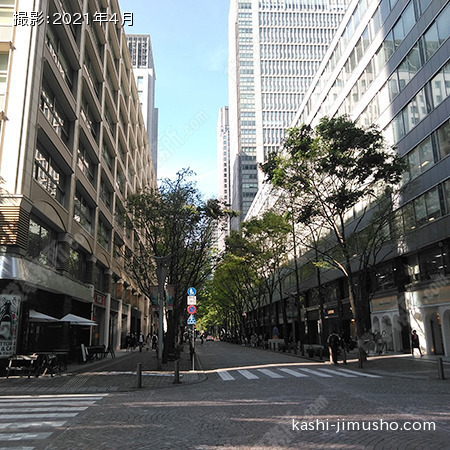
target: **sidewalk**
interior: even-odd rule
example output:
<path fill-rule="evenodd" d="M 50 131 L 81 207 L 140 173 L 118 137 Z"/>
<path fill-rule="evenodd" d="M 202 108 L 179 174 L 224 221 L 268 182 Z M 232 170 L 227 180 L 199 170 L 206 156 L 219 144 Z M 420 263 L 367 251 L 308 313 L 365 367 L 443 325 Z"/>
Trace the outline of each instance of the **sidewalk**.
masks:
<path fill-rule="evenodd" d="M 127 352 L 123 350 L 117 351 L 114 359 L 109 356 L 101 360 L 79 364 L 72 364 L 67 367 L 67 371 L 53 377 L 47 375 L 36 378 L 24 376 L 11 376 L 7 379 L 0 377 L 0 395 L 57 394 L 124 392 L 142 389 L 149 389 L 173 387 L 200 382 L 207 378 L 205 374 L 191 371 L 192 366 L 188 346 L 186 345 L 180 356 L 179 365 L 179 384 L 174 383 L 175 378 L 174 374 L 175 362 L 171 361 L 164 365 L 162 370 L 158 372 L 158 362 L 155 351 L 146 351 L 145 349 L 141 352 L 137 349 L 132 352 Z M 141 388 L 137 387 L 138 383 L 137 368 L 139 362 L 142 366 Z M 194 366 L 197 368 L 197 361 Z"/>

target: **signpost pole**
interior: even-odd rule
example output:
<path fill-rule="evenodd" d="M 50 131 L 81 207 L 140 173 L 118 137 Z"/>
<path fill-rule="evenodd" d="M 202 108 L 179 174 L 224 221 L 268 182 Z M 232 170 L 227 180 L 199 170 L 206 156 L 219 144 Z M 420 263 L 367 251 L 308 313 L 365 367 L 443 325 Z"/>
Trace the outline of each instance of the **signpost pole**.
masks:
<path fill-rule="evenodd" d="M 192 325 L 192 371 L 196 370 L 195 369 L 195 325 Z"/>
<path fill-rule="evenodd" d="M 195 369 L 195 327 L 196 321 L 194 315 L 192 315 L 196 313 L 197 309 L 195 305 L 196 303 L 196 298 L 195 296 L 197 291 L 194 287 L 190 287 L 187 292 L 188 296 L 187 302 L 189 306 L 188 307 L 188 311 L 190 314 L 188 321 L 188 325 L 192 323 L 192 342 L 191 351 L 192 367 L 192 371 L 196 370 Z"/>

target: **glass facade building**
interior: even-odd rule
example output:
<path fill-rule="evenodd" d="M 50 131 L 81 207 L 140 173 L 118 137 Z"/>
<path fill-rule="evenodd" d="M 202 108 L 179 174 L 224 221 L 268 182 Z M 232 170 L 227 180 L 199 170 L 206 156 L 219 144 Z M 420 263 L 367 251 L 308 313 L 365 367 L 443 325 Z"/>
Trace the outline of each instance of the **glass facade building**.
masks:
<path fill-rule="evenodd" d="M 374 2 L 356 0 L 351 3 L 343 20 L 293 121 L 293 126 L 305 123 L 315 126 L 323 116 L 347 115 L 363 127 L 374 124 L 382 131 L 386 139 L 409 164 L 402 181 L 401 197 L 395 207 L 395 218 L 390 227 L 395 244 L 377 268 L 372 284 L 373 297 L 370 304 L 372 330 L 386 331 L 392 350 L 409 350 L 411 332 L 414 328 L 418 331 L 424 350 L 430 354 L 450 354 L 450 261 L 449 257 L 450 243 L 450 70 L 450 3 L 443 0 L 385 0 Z M 329 281 L 325 287 L 334 292 L 333 296 L 325 300 L 325 310 L 340 311 L 339 315 L 329 316 L 329 324 L 349 329 L 351 325 L 351 315 L 348 305 L 348 296 L 342 288 L 342 279 L 337 272 L 327 271 L 324 275 Z M 313 276 L 307 265 L 302 268 L 302 291 L 304 295 L 304 319 L 308 330 L 317 330 L 318 311 L 317 288 Z M 360 217 L 361 206 L 357 206 L 346 214 L 349 224 Z M 258 209 L 270 201 L 259 197 Z"/>

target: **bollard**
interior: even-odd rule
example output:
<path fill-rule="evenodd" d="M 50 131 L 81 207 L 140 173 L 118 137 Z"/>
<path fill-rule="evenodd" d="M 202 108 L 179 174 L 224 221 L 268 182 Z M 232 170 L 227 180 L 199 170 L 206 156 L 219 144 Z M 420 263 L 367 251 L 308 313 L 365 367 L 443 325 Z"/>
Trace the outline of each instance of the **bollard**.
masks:
<path fill-rule="evenodd" d="M 140 388 L 142 387 L 142 365 L 141 363 L 137 363 L 137 387 Z"/>
<path fill-rule="evenodd" d="M 180 383 L 179 376 L 179 359 L 175 360 L 174 375 L 174 379 L 173 384 L 178 384 Z"/>
<path fill-rule="evenodd" d="M 437 358 L 438 369 L 439 379 L 445 379 L 443 364 L 442 356 Z"/>
<path fill-rule="evenodd" d="M 358 354 L 358 366 L 359 368 L 363 368 L 363 356 L 361 351 L 359 351 Z"/>

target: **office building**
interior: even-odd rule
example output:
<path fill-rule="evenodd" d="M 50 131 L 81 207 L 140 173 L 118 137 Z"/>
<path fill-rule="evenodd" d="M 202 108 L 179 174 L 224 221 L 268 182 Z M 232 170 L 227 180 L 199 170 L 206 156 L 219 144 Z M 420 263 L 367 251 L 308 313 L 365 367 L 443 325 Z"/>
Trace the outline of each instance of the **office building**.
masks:
<path fill-rule="evenodd" d="M 231 205 L 230 178 L 230 143 L 229 120 L 229 110 L 227 106 L 220 109 L 219 114 L 217 132 L 217 138 L 218 184 L 218 199 L 224 201 L 226 205 Z M 224 250 L 225 246 L 225 237 L 229 235 L 230 231 L 230 223 L 228 219 L 224 229 L 218 229 L 218 246 L 220 250 Z"/>
<path fill-rule="evenodd" d="M 377 125 L 386 138 L 409 163 L 402 185 L 401 198 L 395 210 L 395 223 L 389 224 L 393 236 L 402 236 L 393 243 L 389 253 L 381 260 L 373 277 L 371 288 L 373 296 L 370 302 L 370 323 L 372 331 L 386 332 L 390 350 L 409 351 L 411 330 L 417 330 L 423 350 L 430 354 L 450 354 L 450 69 L 450 3 L 443 0 L 385 0 L 379 1 L 355 0 L 351 4 L 302 103 L 293 125 L 308 124 L 317 125 L 321 117 L 347 114 L 361 126 Z M 327 280 L 323 288 L 327 293 L 324 305 L 325 329 L 329 331 L 333 327 L 352 333 L 352 316 L 340 273 L 329 270 L 323 273 L 322 280 Z M 317 281 L 312 273 L 305 270 L 300 286 L 304 300 L 303 317 L 312 342 L 316 341 L 320 306 Z M 361 209 L 357 207 L 348 214 L 349 225 L 359 218 Z"/>
<path fill-rule="evenodd" d="M 118 347 L 127 332 L 148 332 L 150 324 L 148 300 L 125 271 L 123 253 L 139 244 L 139 238 L 125 219 L 127 196 L 146 186 L 157 187 L 156 178 L 127 43 L 117 2 L 112 0 L 45 0 L 38 3 L 31 1 L 16 2 L 21 9 L 15 10 L 15 2 L 1 2 L 0 46 L 1 76 L 0 175 L 2 179 L 0 205 L 0 310 L 14 308 L 14 331 L 10 340 L 0 338 L 0 359 L 12 353 L 65 350 L 74 358 L 79 356 L 80 344 Z M 60 322 L 69 313 L 96 322 L 96 326 L 75 326 L 76 321 Z M 54 322 L 42 321 L 42 314 L 54 317 Z M 72 18 L 62 24 L 60 17 Z"/>
<path fill-rule="evenodd" d="M 321 0 L 317 1 L 303 0 L 231 0 L 229 17 L 229 111 L 230 119 L 232 208 L 242 213 L 233 223 L 234 229 L 243 220 L 262 182 L 262 177 L 257 165 L 263 162 L 270 151 L 277 150 L 285 135 L 286 128 L 291 124 L 295 114 L 346 9 L 346 0 Z"/>
<path fill-rule="evenodd" d="M 134 76 L 138 91 L 139 99 L 150 146 L 155 170 L 157 173 L 158 151 L 158 110 L 155 106 L 155 91 L 156 75 L 151 40 L 150 35 L 143 35 L 127 34 L 128 45 L 130 53 Z"/>

